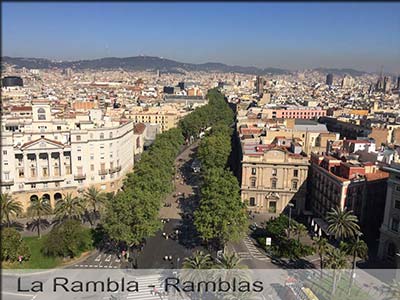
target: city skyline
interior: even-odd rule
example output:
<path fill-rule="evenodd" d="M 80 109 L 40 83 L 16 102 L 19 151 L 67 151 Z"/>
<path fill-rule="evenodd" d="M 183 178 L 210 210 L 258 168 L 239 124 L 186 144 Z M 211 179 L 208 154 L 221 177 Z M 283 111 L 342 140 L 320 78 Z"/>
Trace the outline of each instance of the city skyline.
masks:
<path fill-rule="evenodd" d="M 301 4 L 279 3 L 164 3 L 112 3 L 4 3 L 2 56 L 46 58 L 56 60 L 69 60 L 92 59 L 107 57 L 128 57 L 141 55 L 154 56 L 190 63 L 218 62 L 230 65 L 282 68 L 292 70 L 323 67 L 330 68 L 350 68 L 370 72 L 379 72 L 382 66 L 386 72 L 400 73 L 400 41 L 397 37 L 400 30 L 400 20 L 394 13 L 400 6 L 396 3 L 333 3 L 325 4 L 305 3 Z M 87 13 L 90 9 L 90 18 Z"/>

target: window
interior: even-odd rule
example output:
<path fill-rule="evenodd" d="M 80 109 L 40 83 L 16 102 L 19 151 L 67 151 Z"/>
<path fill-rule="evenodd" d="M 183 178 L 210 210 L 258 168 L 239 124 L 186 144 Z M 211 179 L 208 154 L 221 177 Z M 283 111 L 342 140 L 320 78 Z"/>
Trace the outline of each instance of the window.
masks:
<path fill-rule="evenodd" d="M 3 155 L 7 155 L 7 150 L 3 150 Z"/>
<path fill-rule="evenodd" d="M 94 160 L 94 155 L 92 153 L 90 156 L 91 161 L 92 160 Z"/>
<path fill-rule="evenodd" d="M 249 206 L 254 206 L 257 204 L 255 202 L 255 198 L 254 197 L 250 197 L 249 204 Z"/>
<path fill-rule="evenodd" d="M 81 156 L 79 156 L 77 157 L 78 161 L 81 161 Z"/>
<path fill-rule="evenodd" d="M 10 173 L 9 172 L 5 172 L 7 173 L 4 173 L 4 180 L 9 180 L 10 176 L 9 178 Z"/>
<path fill-rule="evenodd" d="M 391 230 L 397 232 L 399 231 L 399 223 L 400 225 L 399 219 L 395 218 L 392 219 Z"/>
<path fill-rule="evenodd" d="M 256 175 L 256 168 L 252 168 L 251 174 L 254 175 Z"/>
<path fill-rule="evenodd" d="M 271 187 L 272 189 L 276 189 L 277 187 L 277 179 L 272 179 L 271 182 Z"/>
<path fill-rule="evenodd" d="M 400 209 L 400 197 L 399 199 L 395 199 L 395 205 L 394 205 L 396 209 Z"/>
<path fill-rule="evenodd" d="M 31 184 L 31 188 L 33 189 L 36 188 L 36 184 Z"/>
<path fill-rule="evenodd" d="M 43 108 L 39 108 L 37 111 L 38 115 L 38 120 L 46 120 L 46 114 L 44 109 Z"/>
<path fill-rule="evenodd" d="M 268 209 L 269 213 L 276 213 L 276 201 L 269 201 L 269 207 Z"/>
<path fill-rule="evenodd" d="M 80 141 L 81 140 L 81 136 L 79 135 L 76 136 L 76 141 Z"/>
<path fill-rule="evenodd" d="M 8 165 L 8 161 L 4 161 L 4 165 L 7 166 Z"/>
<path fill-rule="evenodd" d="M 400 192 L 400 185 L 397 185 L 396 187 L 396 191 Z"/>
<path fill-rule="evenodd" d="M 250 179 L 251 187 L 256 187 L 256 178 L 252 178 Z"/>
<path fill-rule="evenodd" d="M 111 131 L 109 134 L 109 138 L 112 139 L 113 137 L 113 133 Z"/>
<path fill-rule="evenodd" d="M 298 170 L 296 169 L 294 170 L 293 171 L 293 177 L 298 177 Z"/>
<path fill-rule="evenodd" d="M 104 139 L 104 133 L 101 133 L 100 135 L 100 139 Z"/>
<path fill-rule="evenodd" d="M 43 183 L 43 187 L 46 188 L 48 187 L 48 183 Z"/>
<path fill-rule="evenodd" d="M 94 171 L 94 165 L 92 163 L 90 166 L 91 171 Z"/>
<path fill-rule="evenodd" d="M 57 130 L 61 130 L 61 126 L 57 126 Z"/>
<path fill-rule="evenodd" d="M 292 189 L 297 190 L 298 186 L 298 182 L 296 181 L 292 181 Z"/>
<path fill-rule="evenodd" d="M 101 177 L 101 180 L 105 180 L 105 176 L 103 174 Z"/>
<path fill-rule="evenodd" d="M 277 176 L 277 169 L 273 168 L 275 169 L 272 169 L 272 176 Z"/>

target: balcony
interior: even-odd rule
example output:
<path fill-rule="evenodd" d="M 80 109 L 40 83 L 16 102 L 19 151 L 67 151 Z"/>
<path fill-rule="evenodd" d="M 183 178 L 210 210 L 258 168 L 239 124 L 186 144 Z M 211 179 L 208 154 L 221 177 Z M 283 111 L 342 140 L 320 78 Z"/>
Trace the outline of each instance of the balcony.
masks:
<path fill-rule="evenodd" d="M 32 183 L 47 182 L 51 182 L 64 181 L 65 177 L 63 176 L 31 176 L 29 177 L 25 177 L 25 183 Z"/>
<path fill-rule="evenodd" d="M 74 180 L 82 180 L 86 179 L 86 174 L 76 174 L 78 175 L 74 175 Z"/>
<path fill-rule="evenodd" d="M 108 169 L 103 169 L 105 170 L 99 170 L 98 174 L 101 175 L 107 175 L 108 173 Z"/>
<path fill-rule="evenodd" d="M 110 168 L 110 174 L 113 173 L 115 173 L 121 171 L 121 166 L 116 166 L 118 167 Z"/>
<path fill-rule="evenodd" d="M 1 186 L 6 186 L 13 185 L 14 183 L 14 179 L 2 179 L 0 183 Z"/>

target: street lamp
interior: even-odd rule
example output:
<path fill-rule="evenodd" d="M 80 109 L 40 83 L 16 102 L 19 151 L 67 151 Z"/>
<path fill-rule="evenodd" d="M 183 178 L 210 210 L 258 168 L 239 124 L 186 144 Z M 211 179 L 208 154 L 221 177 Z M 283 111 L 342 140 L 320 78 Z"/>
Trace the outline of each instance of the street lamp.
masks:
<path fill-rule="evenodd" d="M 290 233 L 291 217 L 291 211 L 293 206 L 294 208 L 294 204 L 292 203 L 288 203 L 289 209 L 289 213 L 288 228 L 288 239 L 290 239 Z"/>

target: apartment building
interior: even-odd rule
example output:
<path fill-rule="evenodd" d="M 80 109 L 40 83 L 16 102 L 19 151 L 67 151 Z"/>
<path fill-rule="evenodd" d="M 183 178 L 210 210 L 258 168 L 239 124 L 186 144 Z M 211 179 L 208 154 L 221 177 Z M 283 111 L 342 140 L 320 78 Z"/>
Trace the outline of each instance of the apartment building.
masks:
<path fill-rule="evenodd" d="M 273 106 L 264 108 L 263 112 L 263 116 L 270 119 L 280 118 L 307 119 L 312 119 L 320 117 L 326 116 L 326 111 L 320 107 L 293 106 L 285 105 L 279 106 Z"/>
<path fill-rule="evenodd" d="M 338 208 L 352 210 L 359 220 L 363 232 L 370 237 L 378 235 L 377 229 L 382 222 L 384 202 L 388 173 L 381 170 L 373 163 L 369 162 L 360 162 L 356 160 L 343 157 L 339 158 L 328 154 L 311 153 L 311 165 L 309 175 L 309 196 L 307 200 L 306 208 L 313 211 L 314 215 L 318 218 L 324 220 L 328 212 L 333 208 Z M 323 224 L 319 224 L 323 228 Z"/>
<path fill-rule="evenodd" d="M 389 166 L 384 168 L 390 175 L 388 180 L 383 223 L 380 229 L 380 238 L 378 256 L 382 259 L 389 262 L 393 267 L 399 269 L 400 267 L 400 190 L 400 163 L 393 163 Z"/>
<path fill-rule="evenodd" d="M 133 123 L 141 123 L 160 124 L 161 133 L 170 129 L 177 127 L 179 120 L 186 114 L 181 112 L 175 108 L 169 107 L 134 107 L 130 109 L 129 118 L 135 122 Z"/>
<path fill-rule="evenodd" d="M 241 195 L 242 201 L 246 202 L 249 210 L 276 215 L 280 214 L 287 206 L 289 202 L 294 203 L 293 212 L 298 214 L 303 210 L 306 191 L 306 186 L 305 182 L 307 177 L 309 164 L 307 156 L 303 153 L 300 145 L 293 140 L 288 146 L 274 144 L 264 145 L 250 142 L 242 144 L 241 179 Z"/>
<path fill-rule="evenodd" d="M 7 115 L 3 117 L 1 144 L 2 158 L 1 193 L 12 193 L 14 198 L 20 201 L 25 209 L 29 206 L 30 200 L 39 197 L 44 197 L 54 206 L 56 201 L 61 198 L 64 193 L 69 192 L 76 194 L 93 185 L 104 191 L 115 191 L 121 186 L 124 175 L 133 169 L 135 146 L 133 122 L 116 120 L 103 116 L 101 110 L 91 110 L 87 113 L 77 114 L 65 119 L 54 118 L 49 100 L 32 100 L 32 118 L 19 120 Z"/>
<path fill-rule="evenodd" d="M 275 140 L 283 137 L 290 140 L 294 139 L 302 146 L 302 150 L 309 156 L 312 152 L 326 151 L 328 144 L 328 142 L 337 140 L 339 138 L 339 134 L 328 131 L 325 125 L 312 120 L 296 119 L 259 119 L 253 115 L 249 115 L 244 118 L 238 120 L 237 127 L 239 137 L 243 140 L 251 140 L 264 144 L 271 144 L 275 142 Z"/>

